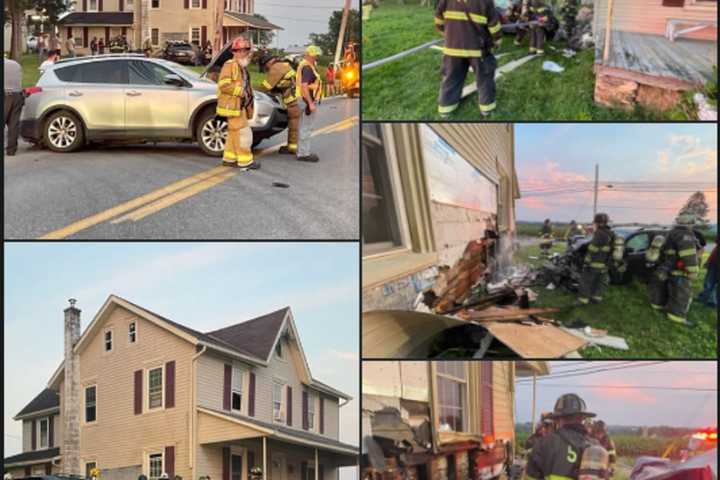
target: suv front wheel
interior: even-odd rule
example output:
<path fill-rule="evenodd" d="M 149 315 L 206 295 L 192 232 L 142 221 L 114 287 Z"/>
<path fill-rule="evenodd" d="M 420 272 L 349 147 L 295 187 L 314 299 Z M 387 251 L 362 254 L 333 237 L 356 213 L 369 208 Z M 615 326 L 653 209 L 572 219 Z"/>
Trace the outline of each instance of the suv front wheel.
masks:
<path fill-rule="evenodd" d="M 206 155 L 218 157 L 222 156 L 224 151 L 228 125 L 226 119 L 217 116 L 213 109 L 207 109 L 202 115 L 196 127 L 196 138 L 200 147 Z"/>
<path fill-rule="evenodd" d="M 45 122 L 43 134 L 43 140 L 50 150 L 57 152 L 64 153 L 72 152 L 80 148 L 84 141 L 84 134 L 82 125 L 77 116 L 70 112 L 64 110 L 53 113 Z"/>

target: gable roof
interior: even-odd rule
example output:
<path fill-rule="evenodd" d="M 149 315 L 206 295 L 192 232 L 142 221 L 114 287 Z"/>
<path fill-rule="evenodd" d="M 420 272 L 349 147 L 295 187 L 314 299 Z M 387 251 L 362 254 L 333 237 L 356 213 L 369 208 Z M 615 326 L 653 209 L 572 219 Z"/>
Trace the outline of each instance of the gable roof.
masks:
<path fill-rule="evenodd" d="M 260 366 L 267 366 L 270 360 L 276 344 L 286 329 L 290 330 L 297 344 L 303 370 L 308 380 L 308 384 L 328 394 L 349 400 L 350 396 L 313 379 L 295 327 L 290 307 L 285 307 L 274 312 L 214 331 L 203 333 L 169 319 L 138 305 L 113 294 L 110 295 L 81 336 L 74 348 L 78 352 L 104 318 L 117 307 L 124 308 L 160 327 L 164 328 L 197 346 L 209 348 L 241 359 Z M 47 385 L 52 386 L 63 371 L 62 362 Z"/>
<path fill-rule="evenodd" d="M 44 412 L 48 412 L 59 408 L 60 402 L 58 393 L 48 388 L 45 388 L 18 413 L 12 419 L 17 420 L 30 416 Z"/>

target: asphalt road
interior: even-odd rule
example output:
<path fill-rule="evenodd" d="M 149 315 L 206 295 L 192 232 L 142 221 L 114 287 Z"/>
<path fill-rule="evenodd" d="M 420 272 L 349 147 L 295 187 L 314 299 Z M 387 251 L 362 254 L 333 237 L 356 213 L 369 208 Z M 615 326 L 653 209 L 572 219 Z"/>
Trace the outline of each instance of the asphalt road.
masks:
<path fill-rule="evenodd" d="M 5 239 L 63 238 L 83 239 L 359 239 L 359 109 L 357 100 L 333 98 L 321 104 L 311 148 L 321 157 L 318 164 L 299 162 L 292 156 L 277 154 L 277 148 L 286 140 L 285 132 L 262 142 L 254 152 L 263 168 L 246 172 L 219 166 L 220 159 L 205 156 L 196 145 L 184 144 L 92 147 L 70 154 L 58 154 L 21 143 L 16 157 L 5 157 L 4 195 Z M 273 186 L 274 182 L 288 184 L 287 189 Z"/>

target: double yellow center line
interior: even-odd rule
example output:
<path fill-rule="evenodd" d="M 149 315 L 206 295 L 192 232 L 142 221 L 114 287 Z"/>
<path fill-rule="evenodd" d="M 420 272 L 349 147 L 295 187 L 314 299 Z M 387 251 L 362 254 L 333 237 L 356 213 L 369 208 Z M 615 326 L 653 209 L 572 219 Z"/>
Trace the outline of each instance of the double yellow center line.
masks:
<path fill-rule="evenodd" d="M 222 183 L 238 174 L 238 170 L 223 166 L 219 166 L 183 179 L 96 214 L 90 216 L 64 227 L 45 234 L 39 238 L 45 240 L 65 238 L 86 229 L 107 221 L 115 224 L 127 221 L 137 221 L 197 194 Z M 339 131 L 350 128 L 358 122 L 358 116 L 353 116 L 313 132 L 313 136 Z M 256 153 L 254 158 L 259 158 L 279 150 L 279 146 L 274 146 Z"/>

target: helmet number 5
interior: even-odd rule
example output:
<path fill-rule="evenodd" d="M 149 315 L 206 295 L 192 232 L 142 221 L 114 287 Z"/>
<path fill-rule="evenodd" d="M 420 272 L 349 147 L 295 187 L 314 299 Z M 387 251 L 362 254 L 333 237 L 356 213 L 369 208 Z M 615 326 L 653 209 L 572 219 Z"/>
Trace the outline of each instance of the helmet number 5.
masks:
<path fill-rule="evenodd" d="M 577 453 L 573 450 L 571 446 L 568 446 L 567 460 L 571 463 L 575 463 L 577 459 Z"/>

